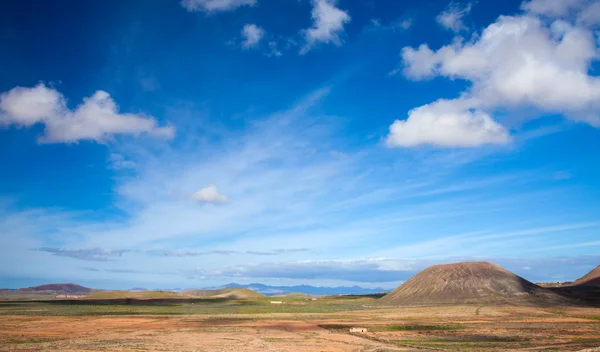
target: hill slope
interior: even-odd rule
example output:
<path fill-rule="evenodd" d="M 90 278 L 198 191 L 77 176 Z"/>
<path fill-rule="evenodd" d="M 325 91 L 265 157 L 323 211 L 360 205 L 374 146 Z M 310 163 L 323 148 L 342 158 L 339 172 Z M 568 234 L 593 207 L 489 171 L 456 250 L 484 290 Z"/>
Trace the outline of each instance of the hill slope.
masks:
<path fill-rule="evenodd" d="M 396 289 L 382 298 L 382 302 L 387 304 L 410 305 L 435 304 L 485 303 L 499 302 L 517 298 L 534 299 L 559 299 L 558 296 L 520 277 L 497 265 L 486 262 L 466 262 L 462 263 L 432 266 L 423 270 Z"/>
<path fill-rule="evenodd" d="M 212 298 L 225 298 L 240 299 L 244 299 L 261 298 L 266 296 L 262 294 L 249 289 L 241 288 L 238 289 L 236 289 L 226 290 L 228 291 L 221 294 L 220 294 L 212 296 Z"/>
<path fill-rule="evenodd" d="M 92 300 L 111 299 L 124 299 L 128 298 L 135 299 L 158 299 L 181 298 L 191 298 L 188 296 L 180 293 L 168 291 L 127 291 L 114 290 L 110 291 L 103 291 L 94 293 L 84 298 Z"/>
<path fill-rule="evenodd" d="M 240 299 L 261 298 L 266 296 L 264 294 L 249 289 L 234 287 L 230 288 L 215 289 L 197 290 L 186 290 L 181 293 L 195 297 L 202 298 L 227 298 Z"/>
<path fill-rule="evenodd" d="M 92 289 L 79 285 L 70 283 L 65 284 L 47 284 L 38 286 L 30 287 L 24 290 L 43 291 L 54 291 L 58 293 L 67 294 L 72 294 L 81 295 L 90 294 L 92 291 Z"/>
<path fill-rule="evenodd" d="M 600 265 L 595 268 L 582 277 L 575 281 L 574 281 L 572 285 L 581 286 L 596 286 L 600 287 Z"/>

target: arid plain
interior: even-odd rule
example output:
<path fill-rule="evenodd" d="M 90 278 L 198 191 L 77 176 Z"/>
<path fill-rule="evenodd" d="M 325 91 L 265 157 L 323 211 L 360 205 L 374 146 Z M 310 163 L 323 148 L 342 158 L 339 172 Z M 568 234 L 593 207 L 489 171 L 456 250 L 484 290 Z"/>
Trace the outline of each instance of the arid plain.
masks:
<path fill-rule="evenodd" d="M 583 351 L 596 351 L 600 345 L 600 310 L 598 288 L 594 286 L 600 266 L 586 276 L 584 282 L 547 287 L 534 284 L 496 265 L 489 263 L 458 263 L 427 268 L 390 293 L 383 295 L 369 295 L 314 297 L 298 294 L 275 297 L 267 297 L 247 289 L 195 290 L 180 293 L 155 291 L 139 292 L 117 291 L 100 291 L 75 299 L 42 299 L 31 294 L 47 292 L 28 289 L 7 295 L 0 305 L 0 351 L 307 351 Z M 82 287 L 74 285 L 56 285 L 50 287 L 74 290 Z M 29 295 L 29 300 L 13 299 L 19 295 Z"/>
<path fill-rule="evenodd" d="M 223 314 L 195 314 L 189 303 L 168 307 L 174 310 L 182 310 L 181 315 L 169 314 L 144 314 L 145 306 L 133 307 L 127 315 L 119 315 L 109 307 L 101 307 L 105 312 L 84 309 L 74 312 L 64 307 L 42 316 L 44 308 L 33 306 L 15 316 L 3 308 L 0 326 L 0 351 L 260 351 L 415 351 L 419 350 L 522 351 L 577 351 L 600 346 L 600 308 L 560 307 L 485 306 L 467 305 L 416 307 L 365 307 L 372 299 L 362 298 L 352 303 L 356 305 L 354 310 L 325 312 L 329 309 L 336 309 L 339 302 L 288 302 L 294 309 L 279 307 L 282 311 L 298 310 L 323 311 L 319 313 L 279 313 L 266 302 L 235 301 L 206 304 L 221 305 L 225 311 L 253 305 L 255 313 Z M 364 327 L 368 332 L 350 333 L 350 327 Z"/>

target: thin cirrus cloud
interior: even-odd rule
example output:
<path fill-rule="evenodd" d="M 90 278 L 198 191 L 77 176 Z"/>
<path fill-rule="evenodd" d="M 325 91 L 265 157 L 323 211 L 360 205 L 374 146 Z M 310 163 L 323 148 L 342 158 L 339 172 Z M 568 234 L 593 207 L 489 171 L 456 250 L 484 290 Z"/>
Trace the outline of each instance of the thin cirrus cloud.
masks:
<path fill-rule="evenodd" d="M 305 41 L 304 45 L 299 52 L 302 55 L 307 53 L 315 46 L 320 43 L 331 43 L 338 46 L 342 45 L 342 40 L 340 36 L 344 31 L 344 25 L 349 22 L 351 18 L 347 11 L 342 10 L 336 7 L 336 0 L 312 0 L 313 8 L 311 14 L 313 22 L 312 27 L 302 31 Z"/>
<path fill-rule="evenodd" d="M 44 134 L 37 140 L 41 143 L 72 143 L 84 140 L 103 142 L 115 135 L 134 135 L 147 134 L 165 138 L 172 138 L 176 130 L 171 126 L 159 126 L 155 118 L 147 116 L 128 113 L 119 113 L 118 107 L 109 94 L 103 91 L 98 91 L 88 98 L 84 98 L 83 102 L 73 110 L 68 108 L 66 100 L 62 94 L 56 90 L 41 83 L 33 87 L 16 87 L 0 95 L 0 123 L 8 126 L 29 127 L 40 123 L 45 126 Z"/>
<path fill-rule="evenodd" d="M 436 21 L 443 27 L 447 29 L 457 33 L 463 30 L 467 29 L 463 21 L 463 17 L 464 17 L 470 13 L 472 5 L 469 3 L 463 6 L 457 3 L 452 2 L 448 5 L 446 9 L 437 16 L 436 17 Z"/>
<path fill-rule="evenodd" d="M 466 261 L 490 261 L 500 265 L 532 281 L 547 280 L 554 280 L 561 281 L 574 279 L 574 275 L 582 275 L 597 265 L 600 257 L 596 256 L 528 258 L 476 257 L 466 256 L 437 259 L 421 259 L 373 258 L 350 260 L 313 260 L 263 263 L 226 267 L 215 270 L 205 270 L 199 269 L 186 271 L 187 275 L 200 277 L 204 279 L 212 277 L 221 277 L 234 278 L 245 277 L 253 279 L 288 279 L 307 280 L 311 279 L 330 280 L 340 280 L 349 282 L 368 283 L 399 283 L 407 280 L 423 269 L 432 265 Z"/>
<path fill-rule="evenodd" d="M 285 264 L 292 260 L 324 258 L 361 258 L 366 254 L 388 258 L 463 255 L 476 246 L 478 253 L 492 257 L 501 254 L 504 247 L 529 248 L 545 233 L 545 241 L 569 238 L 573 243 L 580 232 L 588 232 L 587 228 L 567 228 L 563 234 L 548 229 L 500 238 L 480 234 L 443 241 L 452 231 L 429 228 L 431 223 L 462 224 L 466 231 L 512 229 L 495 229 L 494 220 L 506 216 L 512 220 L 508 226 L 518 228 L 519 215 L 525 214 L 528 221 L 553 222 L 556 212 L 543 206 L 553 200 L 579 196 L 576 189 L 546 189 L 538 173 L 508 177 L 475 176 L 460 171 L 482 157 L 474 150 L 449 151 L 437 150 L 407 155 L 403 164 L 374 152 L 378 145 L 358 149 L 344 148 L 346 142 L 337 134 L 338 126 L 333 117 L 326 120 L 320 107 L 331 88 L 322 88 L 287 109 L 265 116 L 242 134 L 238 131 L 229 132 L 216 142 L 191 139 L 189 148 L 183 152 L 172 145 L 165 146 L 157 156 L 121 151 L 126 159 L 136 163 L 135 175 L 126 174 L 116 182 L 117 201 L 129 214 L 128 219 L 99 221 L 72 216 L 67 212 L 32 214 L 8 207 L 1 215 L 10 222 L 0 222 L 0 238 L 8 239 L 0 257 L 0 267 L 8 268 L 15 258 L 37 255 L 36 268 L 24 266 L 18 269 L 26 276 L 41 266 L 51 266 L 56 271 L 72 270 L 73 279 L 88 277 L 71 269 L 72 263 L 59 254 L 42 256 L 30 248 L 53 247 L 58 240 L 66 248 L 111 248 L 116 243 L 122 248 L 136 248 L 137 252 L 125 254 L 121 257 L 104 255 L 98 268 L 109 268 L 116 259 L 121 270 L 134 270 L 160 264 L 161 270 L 179 271 L 200 266 L 208 284 L 219 282 L 219 276 L 209 274 L 221 272 L 234 277 L 237 267 L 249 280 L 264 275 L 276 279 L 285 273 L 268 273 L 278 265 L 257 263 L 269 259 L 281 259 Z M 329 265 L 346 267 L 328 271 L 332 281 L 338 274 L 347 279 L 368 280 L 370 275 L 381 275 L 377 280 L 388 280 L 401 277 L 402 272 L 390 273 L 392 262 L 366 263 L 356 270 L 335 263 Z M 172 194 L 186 194 L 199 185 L 209 185 L 219 179 L 217 194 L 223 193 L 235 200 L 224 206 L 200 206 Z M 318 265 L 287 264 L 290 268 L 301 266 L 289 279 L 299 282 Z M 200 245 L 223 243 L 226 249 L 205 252 Z M 526 213 L 532 208 L 548 210 L 547 215 Z M 186 248 L 181 251 L 147 253 L 157 249 Z M 312 251 L 292 253 L 291 249 L 303 249 L 309 243 Z M 72 257 L 83 258 L 79 253 L 62 251 Z M 49 239 L 46 233 L 58 233 L 61 237 Z M 344 158 L 338 155 L 332 150 L 344 150 Z M 411 234 L 421 234 L 416 241 Z M 189 280 L 183 274 L 178 280 Z M 486 156 L 487 163 L 495 156 Z"/>
<path fill-rule="evenodd" d="M 60 248 L 46 247 L 42 247 L 37 249 L 37 251 L 51 253 L 52 255 L 88 261 L 98 261 L 102 262 L 109 261 L 111 257 L 121 257 L 124 253 L 133 252 L 130 250 L 118 250 L 98 248 L 82 249 L 70 249 Z"/>
<path fill-rule="evenodd" d="M 182 0 L 180 5 L 190 12 L 196 12 L 200 11 L 205 12 L 220 12 L 231 11 L 243 6 L 252 6 L 256 4 L 256 0 Z"/>
<path fill-rule="evenodd" d="M 561 114 L 572 120 L 600 127 L 600 116 L 596 113 L 600 107 L 600 78 L 589 74 L 591 64 L 597 60 L 598 43 L 591 27 L 559 17 L 551 23 L 538 17 L 540 9 L 534 6 L 537 0 L 524 4 L 524 9 L 537 9 L 537 12 L 527 12 L 513 16 L 501 16 L 471 40 L 464 38 L 433 51 L 426 43 L 416 48 L 406 47 L 402 50 L 403 72 L 408 79 L 418 81 L 440 76 L 452 79 L 462 79 L 471 83 L 470 87 L 454 99 L 442 99 L 410 110 L 406 120 L 397 120 L 392 124 L 386 141 L 389 147 L 411 147 L 426 144 L 444 147 L 473 147 L 486 144 L 501 144 L 510 142 L 509 130 L 492 117 L 495 111 L 525 108 L 532 109 L 540 113 Z M 547 10 L 546 14 L 561 13 Z"/>
<path fill-rule="evenodd" d="M 106 262 L 121 257 L 127 253 L 143 253 L 139 250 L 117 249 L 93 248 L 76 249 L 51 247 L 41 247 L 34 250 L 49 253 L 55 256 L 64 257 L 86 261 L 91 261 Z M 221 255 L 225 256 L 234 255 L 273 256 L 289 253 L 311 252 L 309 248 L 291 248 L 289 249 L 277 249 L 260 251 L 216 250 L 196 251 L 190 250 L 149 250 L 142 252 L 148 255 L 162 257 L 198 257 L 210 255 Z"/>
<path fill-rule="evenodd" d="M 288 253 L 307 252 L 311 249 L 303 248 L 293 248 L 291 249 L 277 249 L 266 251 L 247 251 L 225 250 L 194 251 L 186 250 L 151 250 L 147 251 L 148 254 L 157 256 L 168 257 L 197 257 L 209 255 L 244 255 L 271 256 Z"/>
<path fill-rule="evenodd" d="M 116 153 L 111 153 L 109 156 L 108 160 L 108 164 L 110 168 L 117 169 L 134 169 L 136 165 L 135 162 L 126 159 L 123 155 Z"/>
<path fill-rule="evenodd" d="M 387 24 L 383 23 L 381 19 L 377 18 L 373 18 L 375 19 L 371 19 L 370 24 L 364 29 L 367 31 L 406 31 L 410 29 L 414 24 L 414 19 L 408 18 L 401 19 L 391 22 Z"/>

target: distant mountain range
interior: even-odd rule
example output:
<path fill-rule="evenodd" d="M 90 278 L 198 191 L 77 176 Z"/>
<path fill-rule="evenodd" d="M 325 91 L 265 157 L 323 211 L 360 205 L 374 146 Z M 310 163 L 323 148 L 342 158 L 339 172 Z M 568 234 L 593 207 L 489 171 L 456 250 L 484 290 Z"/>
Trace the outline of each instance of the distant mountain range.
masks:
<path fill-rule="evenodd" d="M 268 296 L 283 295 L 293 293 L 301 293 L 313 295 L 337 295 L 342 294 L 346 295 L 353 294 L 372 294 L 386 292 L 390 291 L 382 288 L 373 288 L 373 289 L 356 286 L 346 287 L 317 287 L 309 285 L 285 286 L 271 286 L 258 283 L 253 283 L 245 285 L 235 283 L 231 283 L 217 288 L 246 288 L 263 294 Z"/>
<path fill-rule="evenodd" d="M 273 286 L 257 283 L 253 283 L 245 285 L 234 283 L 230 283 L 223 286 L 207 288 L 203 290 L 215 290 L 227 288 L 239 288 L 248 289 L 268 296 L 285 295 L 293 293 L 299 293 L 318 296 L 333 295 L 357 295 L 383 293 L 390 291 L 382 288 L 364 288 L 359 286 L 343 287 L 320 287 L 308 285 L 286 286 Z M 53 297 L 59 294 L 78 295 L 88 295 L 95 292 L 105 291 L 107 290 L 93 289 L 70 283 L 68 284 L 49 284 L 25 288 L 15 289 L 0 289 L 0 297 L 10 296 L 32 298 L 36 298 Z M 183 292 L 187 290 L 180 288 L 161 289 L 156 288 L 155 291 L 162 291 Z M 135 287 L 127 290 L 131 292 L 144 292 L 153 290 L 140 287 Z"/>

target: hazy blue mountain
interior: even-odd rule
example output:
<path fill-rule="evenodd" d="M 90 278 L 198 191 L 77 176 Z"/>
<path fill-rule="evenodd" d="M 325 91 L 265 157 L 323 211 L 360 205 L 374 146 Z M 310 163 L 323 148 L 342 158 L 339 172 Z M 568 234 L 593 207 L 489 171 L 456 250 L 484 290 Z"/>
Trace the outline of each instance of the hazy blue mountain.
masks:
<path fill-rule="evenodd" d="M 291 293 L 303 293 L 313 295 L 328 295 L 351 294 L 372 294 L 390 291 L 380 288 L 364 288 L 359 286 L 343 287 L 319 287 L 308 285 L 286 286 L 271 286 L 258 283 L 253 283 L 245 285 L 234 283 L 230 283 L 219 288 L 234 287 L 245 288 L 253 290 L 269 296 L 279 295 Z"/>

